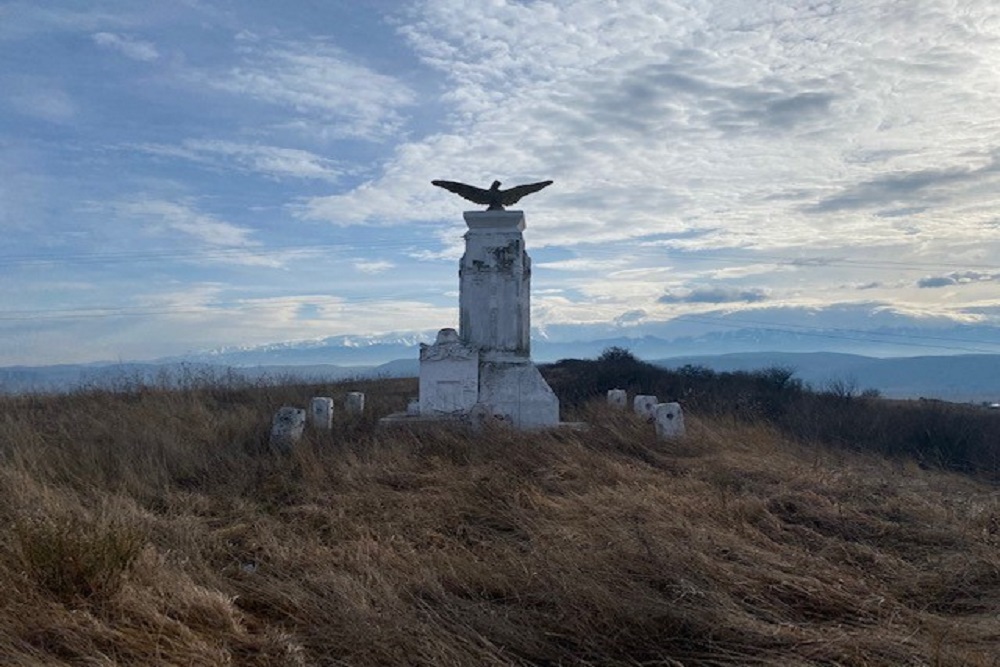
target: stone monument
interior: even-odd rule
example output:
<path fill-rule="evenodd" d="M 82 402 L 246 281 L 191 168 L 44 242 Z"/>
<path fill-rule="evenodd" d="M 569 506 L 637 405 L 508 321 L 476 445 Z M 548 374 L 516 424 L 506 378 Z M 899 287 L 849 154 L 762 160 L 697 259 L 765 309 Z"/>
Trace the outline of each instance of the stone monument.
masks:
<path fill-rule="evenodd" d="M 419 415 L 420 420 L 452 418 L 484 420 L 484 415 L 521 429 L 543 428 L 559 425 L 559 401 L 530 358 L 530 290 L 531 262 L 524 245 L 525 217 L 523 211 L 509 211 L 502 208 L 548 185 L 550 181 L 501 190 L 497 181 L 489 191 L 448 181 L 434 181 L 435 185 L 448 188 L 477 203 L 490 205 L 487 211 L 468 211 L 463 214 L 468 230 L 465 236 L 465 252 L 460 263 L 459 330 L 442 329 L 432 345 L 421 345 Z M 405 421 L 405 416 L 393 416 L 389 421 Z"/>

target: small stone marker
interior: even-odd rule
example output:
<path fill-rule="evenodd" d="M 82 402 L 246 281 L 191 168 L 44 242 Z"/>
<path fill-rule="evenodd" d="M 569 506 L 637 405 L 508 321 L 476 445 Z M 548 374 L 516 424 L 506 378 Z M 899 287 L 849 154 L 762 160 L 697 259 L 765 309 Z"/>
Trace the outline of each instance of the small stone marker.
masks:
<path fill-rule="evenodd" d="M 612 389 L 607 391 L 607 399 L 608 405 L 620 409 L 625 409 L 627 405 L 627 392 L 623 389 Z"/>
<path fill-rule="evenodd" d="M 310 422 L 313 427 L 324 430 L 331 430 L 333 421 L 334 411 L 334 402 L 332 398 L 328 397 L 313 397 L 310 403 Z"/>
<path fill-rule="evenodd" d="M 658 398 L 653 395 L 635 395 L 633 402 L 633 408 L 635 413 L 651 422 L 655 420 L 656 407 L 659 402 Z"/>
<path fill-rule="evenodd" d="M 287 452 L 302 436 L 306 421 L 306 410 L 286 406 L 279 409 L 273 419 L 270 440 L 271 446 Z"/>
<path fill-rule="evenodd" d="M 680 404 L 675 402 L 657 404 L 655 411 L 655 426 L 658 439 L 664 440 L 683 437 L 685 432 L 683 413 Z"/>
<path fill-rule="evenodd" d="M 345 411 L 350 415 L 360 415 L 364 413 L 365 399 L 365 394 L 362 392 L 347 392 L 345 400 Z"/>

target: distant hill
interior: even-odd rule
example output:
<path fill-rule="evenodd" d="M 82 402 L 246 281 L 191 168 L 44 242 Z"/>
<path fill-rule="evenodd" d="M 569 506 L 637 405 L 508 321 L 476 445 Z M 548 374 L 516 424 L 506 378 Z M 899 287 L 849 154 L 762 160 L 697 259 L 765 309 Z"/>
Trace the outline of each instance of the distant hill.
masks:
<path fill-rule="evenodd" d="M 719 371 L 751 370 L 778 366 L 792 369 L 797 378 L 820 390 L 834 381 L 861 390 L 876 389 L 886 397 L 903 398 L 927 397 L 960 402 L 1000 401 L 1000 355 L 973 355 L 878 358 L 831 352 L 755 352 L 718 355 L 693 355 L 654 359 L 652 363 L 669 369 L 693 364 Z M 232 377 L 252 382 L 277 381 L 288 378 L 310 381 L 333 381 L 355 378 L 380 378 L 415 377 L 420 372 L 416 349 L 406 350 L 408 357 L 374 365 L 290 364 L 234 365 L 224 356 L 217 357 L 217 363 L 187 362 L 95 364 L 0 368 L 0 392 L 16 393 L 30 391 L 68 391 L 84 386 L 112 386 L 140 382 L 177 386 L 194 380 Z M 606 346 L 586 355 L 564 355 L 579 358 L 595 358 Z M 645 354 L 633 347 L 636 357 L 651 359 Z"/>
<path fill-rule="evenodd" d="M 876 358 L 850 354 L 823 352 L 809 353 L 782 352 L 749 353 L 674 357 L 653 361 L 658 365 L 669 369 L 689 365 L 702 366 L 718 371 L 751 370 L 778 366 L 794 370 L 795 377 L 819 389 L 834 382 L 855 386 L 858 390 L 877 389 L 886 397 L 907 398 L 924 397 L 955 401 L 1000 401 L 1000 355 L 970 355 Z"/>
<path fill-rule="evenodd" d="M 85 387 L 115 388 L 138 384 L 149 384 L 166 387 L 181 387 L 206 381 L 277 382 L 292 379 L 311 381 L 334 381 L 360 377 L 391 377 L 370 366 L 357 366 L 349 367 L 326 364 L 308 366 L 276 365 L 237 367 L 204 363 L 111 363 L 27 367 L 23 366 L 0 368 L 0 393 L 47 392 L 71 391 Z"/>

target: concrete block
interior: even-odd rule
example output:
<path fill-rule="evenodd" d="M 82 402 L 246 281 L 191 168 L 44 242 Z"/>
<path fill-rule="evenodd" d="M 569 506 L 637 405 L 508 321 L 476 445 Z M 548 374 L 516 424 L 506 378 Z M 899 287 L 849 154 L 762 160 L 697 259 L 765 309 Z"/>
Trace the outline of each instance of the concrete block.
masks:
<path fill-rule="evenodd" d="M 680 404 L 675 402 L 657 404 L 655 411 L 655 425 L 657 437 L 662 440 L 673 439 L 685 436 L 684 416 Z"/>
<path fill-rule="evenodd" d="M 420 414 L 427 416 L 453 416 L 467 413 L 477 402 L 479 389 L 479 353 L 462 342 L 454 328 L 440 329 L 434 345 L 420 345 Z"/>
<path fill-rule="evenodd" d="M 334 411 L 334 402 L 332 398 L 328 397 L 315 397 L 311 399 L 309 412 L 310 424 L 315 428 L 322 430 L 332 430 Z"/>
<path fill-rule="evenodd" d="M 480 402 L 491 406 L 495 414 L 503 416 L 517 429 L 529 429 L 550 427 L 559 425 L 559 401 L 538 370 L 529 360 L 503 362 L 499 361 L 484 362 L 480 363 L 480 383 L 479 394 Z"/>
<path fill-rule="evenodd" d="M 345 399 L 345 410 L 346 414 L 356 416 L 363 414 L 365 406 L 365 393 L 356 391 L 354 392 L 347 392 Z"/>
<path fill-rule="evenodd" d="M 270 439 L 271 446 L 282 451 L 288 451 L 297 442 L 301 439 L 306 423 L 306 410 L 286 406 L 279 409 L 273 418 Z"/>
<path fill-rule="evenodd" d="M 620 389 L 612 389 L 607 391 L 607 401 L 609 406 L 621 409 L 625 409 L 627 405 L 627 394 L 626 390 Z"/>
<path fill-rule="evenodd" d="M 646 419 L 651 423 L 654 422 L 656 407 L 659 402 L 657 397 L 653 395 L 636 395 L 633 400 L 633 409 L 636 414 Z"/>

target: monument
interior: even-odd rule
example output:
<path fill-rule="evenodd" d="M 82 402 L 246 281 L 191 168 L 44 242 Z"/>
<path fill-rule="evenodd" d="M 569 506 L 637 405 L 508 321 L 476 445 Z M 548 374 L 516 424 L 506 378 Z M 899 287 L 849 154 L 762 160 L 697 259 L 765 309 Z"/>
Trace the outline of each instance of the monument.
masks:
<path fill-rule="evenodd" d="M 530 292 L 531 262 L 524 245 L 525 217 L 523 211 L 504 210 L 524 196 L 552 184 L 547 181 L 501 190 L 497 180 L 489 190 L 450 181 L 432 181 L 434 185 L 443 187 L 477 203 L 490 206 L 486 211 L 466 211 L 463 216 L 469 230 L 465 233 L 465 251 L 460 263 L 459 330 L 441 329 L 434 344 L 420 346 L 419 419 L 449 419 L 492 420 L 509 424 L 518 429 L 544 428 L 559 425 L 559 401 L 530 358 Z"/>

